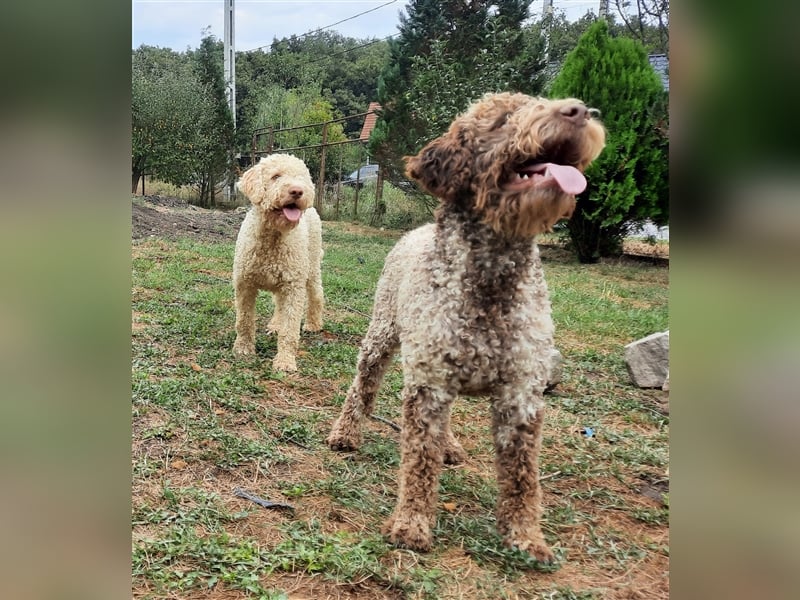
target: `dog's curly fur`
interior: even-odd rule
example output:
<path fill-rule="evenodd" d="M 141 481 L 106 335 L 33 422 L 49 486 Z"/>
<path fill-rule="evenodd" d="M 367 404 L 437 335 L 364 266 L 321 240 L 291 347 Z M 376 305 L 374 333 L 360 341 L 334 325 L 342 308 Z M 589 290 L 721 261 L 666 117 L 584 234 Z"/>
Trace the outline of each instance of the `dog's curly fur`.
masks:
<path fill-rule="evenodd" d="M 320 218 L 313 207 L 314 188 L 309 171 L 302 160 L 287 154 L 273 154 L 264 158 L 244 173 L 237 186 L 252 204 L 241 226 L 236 243 L 233 269 L 236 315 L 236 339 L 233 349 L 238 356 L 255 354 L 256 300 L 259 289 L 273 292 L 274 313 L 268 327 L 277 334 L 277 353 L 273 360 L 273 368 L 282 371 L 297 371 L 296 356 L 299 343 L 301 319 L 307 303 L 307 312 L 304 328 L 309 331 L 319 331 L 322 327 L 324 301 L 321 277 L 322 244 Z"/>
<path fill-rule="evenodd" d="M 541 501 L 538 468 L 544 410 L 543 393 L 548 382 L 553 333 L 548 294 L 534 237 L 574 211 L 575 197 L 535 164 L 569 165 L 582 171 L 602 152 L 606 131 L 578 99 L 552 100 L 502 92 L 485 96 L 454 121 L 445 135 L 430 142 L 415 157 L 406 157 L 408 175 L 441 201 L 434 223 L 407 234 L 389 253 L 376 293 L 372 319 L 360 350 L 356 376 L 327 441 L 331 449 L 355 450 L 361 443 L 360 421 L 373 410 L 375 397 L 392 354 L 400 347 L 404 374 L 403 415 L 398 502 L 384 529 L 393 543 L 423 551 L 432 547 L 430 526 L 435 514 L 439 473 L 444 462 L 458 463 L 467 456 L 449 429 L 450 406 L 458 394 L 490 396 L 499 494 L 496 511 L 497 525 L 507 545 L 525 550 L 541 562 L 554 560 L 540 528 Z"/>

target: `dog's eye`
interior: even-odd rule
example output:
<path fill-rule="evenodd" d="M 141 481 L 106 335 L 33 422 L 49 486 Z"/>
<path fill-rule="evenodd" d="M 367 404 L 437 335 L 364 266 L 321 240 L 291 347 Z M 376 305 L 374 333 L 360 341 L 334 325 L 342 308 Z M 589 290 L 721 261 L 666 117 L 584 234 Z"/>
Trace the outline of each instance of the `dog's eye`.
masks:
<path fill-rule="evenodd" d="M 281 176 L 281 174 L 279 173 L 277 173 L 273 175 L 271 179 L 274 181 L 280 178 Z"/>

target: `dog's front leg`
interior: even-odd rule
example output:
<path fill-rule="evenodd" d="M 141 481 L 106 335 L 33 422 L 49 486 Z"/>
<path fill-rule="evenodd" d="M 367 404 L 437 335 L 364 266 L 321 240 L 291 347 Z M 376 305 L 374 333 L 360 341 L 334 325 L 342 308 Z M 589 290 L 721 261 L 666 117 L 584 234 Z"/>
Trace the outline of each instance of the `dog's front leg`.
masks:
<path fill-rule="evenodd" d="M 554 562 L 554 555 L 546 543 L 540 526 L 542 494 L 539 478 L 539 456 L 541 445 L 544 405 L 541 393 L 521 395 L 518 391 L 493 400 L 493 430 L 496 453 L 497 480 L 499 489 L 496 514 L 498 531 L 503 535 L 505 545 L 526 551 L 539 561 L 548 564 Z"/>
<path fill-rule="evenodd" d="M 305 286 L 301 284 L 288 288 L 282 288 L 274 293 L 276 307 L 279 316 L 275 326 L 277 337 L 277 353 L 273 361 L 273 369 L 280 371 L 293 372 L 297 370 L 296 361 L 296 356 L 299 345 L 301 320 L 306 301 L 305 292 Z"/>
<path fill-rule="evenodd" d="M 415 550 L 428 551 L 432 545 L 431 524 L 435 516 L 439 475 L 443 464 L 444 454 L 441 441 L 452 399 L 443 393 L 426 388 L 406 388 L 403 393 L 403 408 L 404 414 L 401 438 L 401 462 L 400 466 L 398 500 L 393 514 L 383 527 L 392 543 Z"/>

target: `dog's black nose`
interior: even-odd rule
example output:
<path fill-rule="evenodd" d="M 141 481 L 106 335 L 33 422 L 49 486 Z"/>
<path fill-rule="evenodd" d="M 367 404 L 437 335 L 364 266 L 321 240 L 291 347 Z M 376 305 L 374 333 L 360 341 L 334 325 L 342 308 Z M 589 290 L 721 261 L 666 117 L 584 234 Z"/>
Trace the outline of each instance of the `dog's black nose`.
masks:
<path fill-rule="evenodd" d="M 289 189 L 289 191 L 290 196 L 294 199 L 298 199 L 302 197 L 303 196 L 303 192 L 302 188 L 298 187 L 293 187 Z"/>
<path fill-rule="evenodd" d="M 585 122 L 589 116 L 589 110 L 583 104 L 575 103 L 577 104 L 572 104 L 562 107 L 559 112 L 562 116 L 568 120 L 579 124 Z"/>

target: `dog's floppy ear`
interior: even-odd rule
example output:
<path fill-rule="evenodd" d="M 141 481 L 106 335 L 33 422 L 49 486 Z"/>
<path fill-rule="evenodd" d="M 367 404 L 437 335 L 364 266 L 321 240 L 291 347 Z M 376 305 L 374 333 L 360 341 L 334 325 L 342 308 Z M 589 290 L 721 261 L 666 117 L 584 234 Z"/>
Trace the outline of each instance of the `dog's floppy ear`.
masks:
<path fill-rule="evenodd" d="M 447 134 L 430 142 L 415 156 L 405 156 L 406 166 L 406 176 L 418 182 L 429 193 L 443 200 L 454 200 L 459 193 L 469 188 L 471 177 L 472 156 L 469 145 L 452 131 Z"/>
<path fill-rule="evenodd" d="M 238 189 L 254 204 L 259 203 L 259 195 L 256 193 L 261 186 L 261 170 L 256 164 L 243 174 L 237 184 Z"/>

